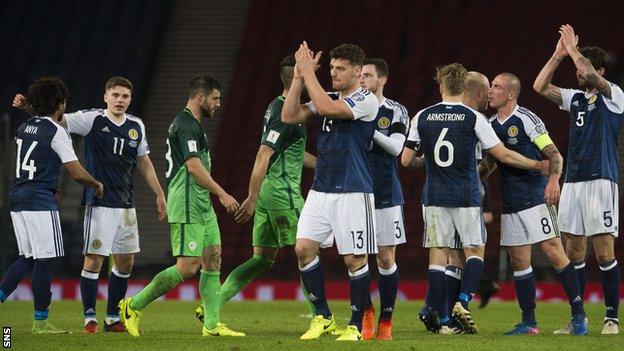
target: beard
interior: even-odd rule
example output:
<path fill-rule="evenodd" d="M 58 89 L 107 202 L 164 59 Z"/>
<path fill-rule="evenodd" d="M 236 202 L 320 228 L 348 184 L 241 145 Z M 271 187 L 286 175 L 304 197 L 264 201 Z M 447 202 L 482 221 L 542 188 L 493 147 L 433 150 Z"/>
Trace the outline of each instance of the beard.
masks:
<path fill-rule="evenodd" d="M 202 105 L 201 110 L 202 116 L 205 118 L 209 118 L 213 116 L 214 114 L 213 110 L 208 108 L 204 108 Z"/>

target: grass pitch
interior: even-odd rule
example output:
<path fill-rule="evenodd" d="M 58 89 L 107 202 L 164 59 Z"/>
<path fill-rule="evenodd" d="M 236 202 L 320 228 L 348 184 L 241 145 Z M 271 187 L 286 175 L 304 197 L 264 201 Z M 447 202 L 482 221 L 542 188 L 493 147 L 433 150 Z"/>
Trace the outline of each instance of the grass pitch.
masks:
<path fill-rule="evenodd" d="M 80 301 L 53 301 L 49 320 L 57 326 L 71 331 L 72 335 L 31 335 L 30 330 L 32 323 L 32 303 L 9 301 L 0 306 L 0 327 L 8 326 L 12 328 L 12 349 L 21 350 L 186 350 L 208 349 L 213 350 L 357 350 L 501 350 L 620 350 L 624 350 L 624 335 L 610 336 L 600 336 L 604 306 L 597 304 L 586 304 L 590 325 L 590 335 L 586 337 L 558 336 L 552 334 L 553 330 L 562 326 L 567 322 L 569 314 L 568 305 L 561 303 L 538 303 L 537 313 L 540 335 L 507 337 L 502 334 L 513 327 L 519 320 L 519 309 L 515 303 L 492 303 L 484 310 L 475 309 L 473 313 L 480 331 L 477 335 L 439 335 L 426 332 L 417 317 L 418 310 L 423 302 L 398 302 L 394 316 L 394 341 L 335 342 L 333 336 L 325 336 L 317 341 L 300 341 L 299 336 L 307 329 L 310 319 L 302 316 L 307 310 L 304 302 L 234 302 L 227 304 L 222 313 L 222 320 L 234 329 L 248 333 L 246 338 L 201 337 L 201 324 L 194 317 L 196 302 L 155 302 L 146 309 L 141 320 L 142 337 L 134 338 L 127 334 L 100 333 L 88 335 L 81 332 L 82 321 Z M 340 327 L 344 327 L 349 316 L 349 307 L 347 301 L 332 301 L 330 305 L 338 320 Z M 100 324 L 105 310 L 105 301 L 98 301 Z"/>

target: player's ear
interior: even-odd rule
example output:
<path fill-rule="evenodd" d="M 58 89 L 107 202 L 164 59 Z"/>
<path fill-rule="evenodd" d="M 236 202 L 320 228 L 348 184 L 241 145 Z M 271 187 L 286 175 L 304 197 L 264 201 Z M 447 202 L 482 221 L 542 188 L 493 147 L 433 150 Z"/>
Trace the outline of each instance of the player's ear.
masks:
<path fill-rule="evenodd" d="M 384 76 L 380 77 L 380 83 L 381 85 L 385 85 L 388 79 L 388 77 L 387 76 Z"/>

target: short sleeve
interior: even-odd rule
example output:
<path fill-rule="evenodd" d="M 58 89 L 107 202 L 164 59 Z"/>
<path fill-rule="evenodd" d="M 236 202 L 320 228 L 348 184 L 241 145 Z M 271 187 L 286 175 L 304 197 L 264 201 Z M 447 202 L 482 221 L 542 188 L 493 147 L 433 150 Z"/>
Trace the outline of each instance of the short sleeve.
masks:
<path fill-rule="evenodd" d="M 525 132 L 532 142 L 535 143 L 536 139 L 543 135 L 547 135 L 548 133 L 544 124 L 542 120 L 536 115 L 528 110 L 524 110 L 523 112 L 518 112 L 521 116 L 521 120 L 523 124 Z"/>
<path fill-rule="evenodd" d="M 310 101 L 308 102 L 303 105 L 310 109 L 310 111 L 314 114 L 318 114 L 318 111 L 316 107 L 312 101 Z"/>
<path fill-rule="evenodd" d="M 150 152 L 149 146 L 147 140 L 146 134 L 146 130 L 143 122 L 142 121 L 138 121 L 139 124 L 141 129 L 141 139 L 138 146 L 137 151 L 137 156 L 141 156 L 149 154 Z"/>
<path fill-rule="evenodd" d="M 67 131 L 63 127 L 58 127 L 56 132 L 51 142 L 51 147 L 59 157 L 62 163 L 66 163 L 78 160 L 73 147 L 71 139 Z"/>
<path fill-rule="evenodd" d="M 406 108 L 402 105 L 398 105 L 394 110 L 394 115 L 389 128 L 388 129 L 389 134 L 399 133 L 403 135 L 406 135 L 408 127 L 409 120 L 409 116 Z"/>
<path fill-rule="evenodd" d="M 353 119 L 356 120 L 360 119 L 368 122 L 373 121 L 376 117 L 377 113 L 379 109 L 379 103 L 377 97 L 373 93 L 369 92 L 363 92 L 361 89 L 352 94 L 348 97 L 343 99 L 351 111 L 353 115 Z"/>
<path fill-rule="evenodd" d="M 261 144 L 271 147 L 274 150 L 279 150 L 282 146 L 288 137 L 293 127 L 292 125 L 287 125 L 281 121 L 280 115 L 272 115 L 270 118 L 265 130 L 262 136 Z"/>
<path fill-rule="evenodd" d="M 621 88 L 617 85 L 609 82 L 611 89 L 611 99 L 604 97 L 605 104 L 609 110 L 615 113 L 620 114 L 624 113 L 624 93 Z"/>
<path fill-rule="evenodd" d="M 474 129 L 483 149 L 487 150 L 500 143 L 500 140 L 493 129 L 491 125 L 487 120 L 485 116 L 480 113 L 476 113 L 476 118 L 475 125 Z"/>
<path fill-rule="evenodd" d="M 194 156 L 199 157 L 200 140 L 204 137 L 199 125 L 194 125 L 189 123 L 185 123 L 180 125 L 176 133 L 178 142 L 181 153 L 184 160 Z"/>
<path fill-rule="evenodd" d="M 581 92 L 577 90 L 573 89 L 571 89 L 559 88 L 561 96 L 562 96 L 562 102 L 560 106 L 559 106 L 561 110 L 570 111 L 571 105 L 571 101 L 575 93 Z"/>
<path fill-rule="evenodd" d="M 101 110 L 83 110 L 72 113 L 64 114 L 67 124 L 67 130 L 71 133 L 77 134 L 83 136 L 87 135 L 91 130 L 93 124 L 96 117 L 101 114 Z"/>
<path fill-rule="evenodd" d="M 408 135 L 407 139 L 405 143 L 405 147 L 412 149 L 416 151 L 420 148 L 421 137 L 420 138 L 417 126 L 418 126 L 418 120 L 420 115 L 423 111 L 419 111 L 411 121 Z"/>

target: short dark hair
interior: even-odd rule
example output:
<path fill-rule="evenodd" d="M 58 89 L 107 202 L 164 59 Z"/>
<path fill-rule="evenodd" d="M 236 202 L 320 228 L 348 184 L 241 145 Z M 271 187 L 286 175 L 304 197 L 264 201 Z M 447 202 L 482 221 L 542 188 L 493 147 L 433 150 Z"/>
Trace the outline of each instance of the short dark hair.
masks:
<path fill-rule="evenodd" d="M 38 116 L 50 116 L 59 109 L 60 105 L 66 102 L 66 101 L 69 96 L 68 88 L 60 78 L 52 76 L 42 77 L 34 81 L 29 85 L 26 99 L 30 105 L 33 115 Z"/>
<path fill-rule="evenodd" d="M 194 77 L 191 81 L 189 85 L 189 98 L 194 98 L 197 94 L 202 93 L 208 94 L 214 90 L 220 90 L 221 87 L 218 81 L 211 77 L 206 75 L 201 75 Z"/>
<path fill-rule="evenodd" d="M 611 59 L 608 53 L 604 50 L 598 47 L 593 47 L 582 47 L 578 50 L 583 56 L 589 60 L 593 67 L 597 70 L 604 67 L 605 73 L 610 70 L 611 63 Z"/>
<path fill-rule="evenodd" d="M 330 55 L 331 59 L 341 59 L 348 60 L 352 65 L 357 66 L 362 66 L 365 59 L 365 55 L 363 50 L 358 46 L 354 44 L 346 43 L 338 46 L 331 50 Z"/>
<path fill-rule="evenodd" d="M 285 88 L 287 89 L 291 86 L 294 74 L 294 67 L 296 62 L 294 55 L 288 55 L 280 62 L 279 69 L 280 78 Z"/>
<path fill-rule="evenodd" d="M 459 95 L 464 92 L 466 87 L 467 71 L 463 65 L 459 63 L 452 63 L 437 68 L 435 80 L 441 85 L 444 85 L 445 90 L 453 96 Z"/>
<path fill-rule="evenodd" d="M 364 61 L 363 65 L 373 65 L 375 68 L 378 76 L 381 77 L 387 77 L 389 73 L 389 70 L 387 62 L 384 59 L 380 58 L 366 58 Z"/>
<path fill-rule="evenodd" d="M 120 76 L 112 76 L 106 83 L 105 87 L 105 91 L 107 91 L 112 88 L 116 86 L 120 86 L 124 87 L 128 89 L 132 92 L 133 88 L 133 86 L 131 82 L 127 78 Z"/>

